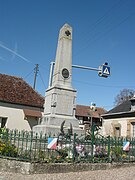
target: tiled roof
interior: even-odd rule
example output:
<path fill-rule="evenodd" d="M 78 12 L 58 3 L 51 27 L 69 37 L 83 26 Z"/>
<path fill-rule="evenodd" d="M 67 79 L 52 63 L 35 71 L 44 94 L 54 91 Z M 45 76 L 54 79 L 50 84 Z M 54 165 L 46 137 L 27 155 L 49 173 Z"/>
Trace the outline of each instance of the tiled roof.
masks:
<path fill-rule="evenodd" d="M 32 106 L 43 108 L 44 102 L 44 98 L 39 94 L 27 83 L 21 78 L 14 76 L 7 75 L 3 74 L 0 74 L 0 101 L 5 102 L 17 104 Z M 83 116 L 87 117 L 91 115 L 96 118 L 97 118 L 101 117 L 99 116 L 105 113 L 106 111 L 102 108 L 96 107 L 97 111 L 93 112 L 95 111 L 90 110 L 90 106 L 78 105 L 76 107 L 76 116 Z"/>
<path fill-rule="evenodd" d="M 131 99 L 127 101 L 126 101 L 115 107 L 106 113 L 102 115 L 104 119 L 112 119 L 117 118 L 130 117 L 134 117 L 135 115 L 135 111 L 133 111 L 131 110 L 131 106 L 133 105 L 131 101 L 134 101 L 135 99 Z"/>
<path fill-rule="evenodd" d="M 100 115 L 104 114 L 106 111 L 106 110 L 102 108 L 96 107 L 96 111 L 94 111 L 90 110 L 90 106 L 78 105 L 76 107 L 76 116 L 80 116 L 85 117 L 91 116 L 91 115 L 96 118 L 100 118 Z"/>
<path fill-rule="evenodd" d="M 13 76 L 2 74 L 0 74 L 0 101 L 11 103 L 19 104 L 24 105 L 32 106 L 36 107 L 40 107 L 43 108 L 44 100 L 44 98 L 39 94 L 27 83 L 21 78 L 20 78 Z"/>
<path fill-rule="evenodd" d="M 129 100 L 127 101 L 126 101 L 115 107 L 106 113 L 107 114 L 118 113 L 129 112 L 131 109 L 131 101 Z"/>

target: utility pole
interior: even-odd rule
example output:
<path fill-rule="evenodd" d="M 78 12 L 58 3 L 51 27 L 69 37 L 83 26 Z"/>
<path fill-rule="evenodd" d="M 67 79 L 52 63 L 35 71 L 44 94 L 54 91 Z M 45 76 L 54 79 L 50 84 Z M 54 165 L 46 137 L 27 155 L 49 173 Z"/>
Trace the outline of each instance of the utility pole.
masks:
<path fill-rule="evenodd" d="M 34 69 L 34 82 L 33 89 L 35 89 L 36 84 L 36 80 L 39 69 L 39 65 L 37 63 L 36 66 Z"/>

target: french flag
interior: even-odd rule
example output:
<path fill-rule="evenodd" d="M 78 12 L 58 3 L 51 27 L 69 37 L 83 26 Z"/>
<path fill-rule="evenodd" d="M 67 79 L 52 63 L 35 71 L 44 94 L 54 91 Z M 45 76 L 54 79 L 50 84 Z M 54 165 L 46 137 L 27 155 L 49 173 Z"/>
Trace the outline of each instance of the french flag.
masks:
<path fill-rule="evenodd" d="M 48 138 L 48 149 L 56 150 L 57 144 L 57 138 Z"/>
<path fill-rule="evenodd" d="M 126 141 L 124 142 L 123 143 L 123 150 L 125 151 L 129 151 L 130 143 L 131 142 Z"/>

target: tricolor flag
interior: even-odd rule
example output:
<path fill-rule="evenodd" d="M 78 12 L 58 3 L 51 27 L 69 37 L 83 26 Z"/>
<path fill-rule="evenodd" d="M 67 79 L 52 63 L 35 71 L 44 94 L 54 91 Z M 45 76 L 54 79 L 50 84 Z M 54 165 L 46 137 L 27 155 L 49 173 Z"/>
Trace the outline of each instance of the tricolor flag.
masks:
<path fill-rule="evenodd" d="M 131 142 L 126 141 L 124 142 L 123 143 L 123 150 L 125 151 L 129 151 L 130 143 Z"/>
<path fill-rule="evenodd" d="M 56 150 L 57 144 L 57 138 L 48 138 L 48 149 Z"/>

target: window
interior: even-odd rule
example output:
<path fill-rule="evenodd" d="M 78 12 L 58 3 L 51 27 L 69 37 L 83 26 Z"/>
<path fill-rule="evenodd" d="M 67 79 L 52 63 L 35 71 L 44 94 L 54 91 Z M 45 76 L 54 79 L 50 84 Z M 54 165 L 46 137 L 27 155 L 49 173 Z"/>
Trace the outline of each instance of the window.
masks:
<path fill-rule="evenodd" d="M 0 117 L 0 128 L 1 128 L 5 127 L 7 120 L 7 118 L 4 118 Z"/>
<path fill-rule="evenodd" d="M 115 127 L 115 135 L 116 137 L 120 137 L 120 127 Z"/>
<path fill-rule="evenodd" d="M 79 124 L 83 124 L 83 117 L 78 117 L 79 123 Z"/>

